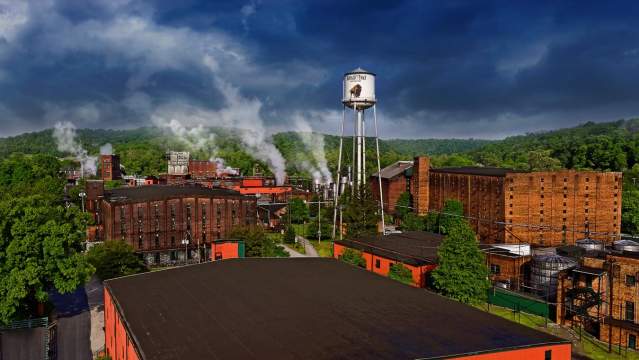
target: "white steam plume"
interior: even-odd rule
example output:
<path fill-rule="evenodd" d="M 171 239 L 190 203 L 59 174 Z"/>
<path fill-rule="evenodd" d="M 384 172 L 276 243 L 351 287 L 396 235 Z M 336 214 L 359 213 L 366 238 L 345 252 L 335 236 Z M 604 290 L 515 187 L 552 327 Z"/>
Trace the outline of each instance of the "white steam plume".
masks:
<path fill-rule="evenodd" d="M 218 158 L 212 158 L 208 161 L 212 161 L 216 163 L 216 172 L 217 176 L 230 175 L 239 175 L 239 171 L 236 169 L 225 165 L 225 160 L 221 158 L 217 157 Z"/>
<path fill-rule="evenodd" d="M 82 176 L 86 174 L 95 175 L 97 172 L 97 165 L 96 167 L 97 157 L 89 156 L 87 151 L 76 141 L 76 129 L 75 125 L 67 121 L 59 122 L 55 124 L 53 135 L 57 143 L 57 148 L 59 151 L 73 154 L 77 161 L 80 161 Z"/>
<path fill-rule="evenodd" d="M 328 167 L 324 149 L 325 147 L 324 137 L 322 134 L 314 133 L 312 127 L 302 118 L 299 115 L 295 117 L 294 125 L 305 147 L 311 154 L 317 165 L 317 171 L 315 175 L 310 171 L 315 181 L 321 183 L 329 184 L 332 180 L 332 175 Z M 302 164 L 302 166 L 309 166 L 310 164 L 306 165 Z"/>
<path fill-rule="evenodd" d="M 160 127 L 170 131 L 180 141 L 186 145 L 190 151 L 197 151 L 204 150 L 209 152 L 209 156 L 214 154 L 217 150 L 215 134 L 208 129 L 204 128 L 201 124 L 195 127 L 189 128 L 185 127 L 178 119 L 172 119 L 167 122 L 157 118 L 154 122 Z"/>
<path fill-rule="evenodd" d="M 259 113 L 262 105 L 258 99 L 246 99 L 240 95 L 238 89 L 216 77 L 214 79 L 216 86 L 225 98 L 226 106 L 219 110 L 210 110 L 180 102 L 169 103 L 159 107 L 151 117 L 153 121 L 157 126 L 170 129 L 175 134 L 179 136 L 192 137 L 191 143 L 198 144 L 196 135 L 207 129 L 203 126 L 230 128 L 238 135 L 240 141 L 252 156 L 266 163 L 275 176 L 277 185 L 283 184 L 286 176 L 285 169 L 285 160 L 273 143 L 264 126 L 264 122 Z"/>
<path fill-rule="evenodd" d="M 100 154 L 103 155 L 113 155 L 113 149 L 112 144 L 108 143 L 106 143 L 100 147 Z"/>

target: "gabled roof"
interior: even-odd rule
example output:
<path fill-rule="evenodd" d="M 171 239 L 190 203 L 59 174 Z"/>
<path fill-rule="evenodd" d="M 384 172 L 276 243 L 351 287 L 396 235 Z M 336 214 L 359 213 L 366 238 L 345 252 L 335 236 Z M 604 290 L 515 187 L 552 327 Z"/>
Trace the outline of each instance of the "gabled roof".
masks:
<path fill-rule="evenodd" d="M 413 161 L 398 161 L 382 169 L 380 173 L 382 178 L 386 179 L 390 179 L 395 177 L 403 173 L 408 169 L 413 168 Z M 377 177 L 379 173 L 372 173 L 372 176 Z"/>

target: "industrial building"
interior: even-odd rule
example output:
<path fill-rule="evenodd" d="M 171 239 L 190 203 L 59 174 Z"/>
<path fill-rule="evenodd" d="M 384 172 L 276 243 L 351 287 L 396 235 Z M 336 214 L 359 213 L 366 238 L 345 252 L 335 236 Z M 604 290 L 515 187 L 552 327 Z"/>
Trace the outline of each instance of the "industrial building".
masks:
<path fill-rule="evenodd" d="M 487 267 L 490 271 L 490 281 L 500 287 L 516 290 L 520 290 L 521 286 L 526 274 L 532 255 L 530 244 L 480 244 L 480 248 L 484 253 Z"/>
<path fill-rule="evenodd" d="M 324 359 L 347 358 L 406 359 L 425 358 L 490 359 L 539 359 L 568 360 L 571 356 L 571 345 L 569 341 L 529 328 L 423 290 L 410 287 L 332 259 L 299 258 L 295 259 L 237 259 L 214 262 L 131 276 L 105 281 L 105 334 L 106 350 L 113 360 L 195 359 L 284 358 Z"/>
<path fill-rule="evenodd" d="M 639 275 L 639 243 L 628 240 L 621 240 L 606 248 L 602 242 L 591 239 L 585 239 L 577 245 L 585 250 L 575 259 L 576 265 L 557 275 L 557 323 L 575 328 L 580 328 L 591 333 L 602 341 L 608 343 L 610 349 L 638 349 L 637 339 L 639 335 L 639 317 L 635 309 L 638 305 L 637 290 L 639 286 L 636 279 Z"/>
<path fill-rule="evenodd" d="M 122 179 L 122 175 L 119 155 L 112 154 L 108 155 L 100 155 L 100 178 L 105 181 L 119 180 Z"/>
<path fill-rule="evenodd" d="M 373 194 L 379 199 L 378 176 L 381 177 L 383 200 L 386 212 L 395 212 L 394 207 L 401 193 L 407 191 L 412 194 L 414 210 L 420 215 L 441 211 L 446 200 L 453 199 L 462 202 L 465 215 L 482 242 L 516 244 L 523 243 L 535 246 L 558 246 L 566 244 L 573 244 L 587 233 L 593 238 L 609 243 L 620 238 L 622 195 L 622 172 L 576 171 L 572 170 L 527 172 L 500 168 L 479 167 L 431 168 L 429 157 L 416 157 L 412 163 L 404 162 L 396 163 L 372 175 L 370 184 Z"/>
<path fill-rule="evenodd" d="M 353 249 L 359 251 L 366 262 L 365 269 L 387 277 L 392 264 L 400 263 L 411 271 L 413 279 L 413 286 L 420 287 L 426 287 L 428 274 L 437 266 L 437 250 L 444 237 L 438 234 L 420 231 L 409 232 L 389 234 L 384 236 L 378 235 L 367 236 L 356 239 L 335 241 L 333 247 L 334 258 L 338 259 L 346 249 Z"/>
<path fill-rule="evenodd" d="M 256 225 L 257 209 L 256 199 L 228 189 L 208 188 L 196 185 L 155 185 L 105 190 L 103 181 L 87 181 L 86 189 L 87 199 L 87 211 L 92 214 L 96 225 L 89 229 L 89 241 L 123 240 L 130 244 L 136 251 L 143 254 L 146 262 L 150 264 L 167 264 L 184 261 L 190 259 L 194 261 L 211 258 L 211 244 L 214 240 L 225 239 L 234 227 Z"/>

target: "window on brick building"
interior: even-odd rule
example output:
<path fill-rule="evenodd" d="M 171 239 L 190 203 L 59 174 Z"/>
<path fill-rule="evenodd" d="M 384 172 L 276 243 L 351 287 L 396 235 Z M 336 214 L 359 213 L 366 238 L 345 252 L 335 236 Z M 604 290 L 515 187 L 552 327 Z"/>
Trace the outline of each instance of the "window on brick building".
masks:
<path fill-rule="evenodd" d="M 175 236 L 171 236 L 171 246 L 175 246 Z"/>
<path fill-rule="evenodd" d="M 625 280 L 626 286 L 635 286 L 636 282 L 636 277 L 633 275 L 626 275 Z"/>
<path fill-rule="evenodd" d="M 636 349 L 636 335 L 630 334 L 629 333 L 628 340 L 628 347 L 631 349 Z"/>
<path fill-rule="evenodd" d="M 490 270 L 492 274 L 496 274 L 496 275 L 500 274 L 500 265 L 496 264 L 491 264 L 490 266 Z"/>
<path fill-rule="evenodd" d="M 634 312 L 634 306 L 635 306 L 634 302 L 626 301 L 625 304 L 625 320 L 634 322 L 635 317 Z"/>
<path fill-rule="evenodd" d="M 160 247 L 160 239 L 159 234 L 156 233 L 155 236 L 155 247 L 158 248 Z"/>
<path fill-rule="evenodd" d="M 176 214 L 175 205 L 171 205 L 170 207 L 171 225 L 171 230 L 176 230 Z"/>
<path fill-rule="evenodd" d="M 189 204 L 187 204 L 186 209 L 186 228 L 187 230 L 191 230 L 191 205 Z"/>
<path fill-rule="evenodd" d="M 381 266 L 381 264 L 380 259 L 376 259 L 375 262 L 375 266 L 376 268 L 380 268 Z"/>
<path fill-rule="evenodd" d="M 141 249 L 143 248 L 143 237 L 144 236 L 140 235 L 138 237 L 138 248 Z"/>

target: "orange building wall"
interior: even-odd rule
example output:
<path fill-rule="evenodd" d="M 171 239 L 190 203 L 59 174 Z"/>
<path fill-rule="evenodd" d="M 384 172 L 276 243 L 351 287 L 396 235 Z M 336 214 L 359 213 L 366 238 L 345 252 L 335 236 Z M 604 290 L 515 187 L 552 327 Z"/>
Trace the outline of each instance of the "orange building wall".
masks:
<path fill-rule="evenodd" d="M 380 275 L 387 276 L 390 270 L 390 266 L 399 261 L 393 260 L 366 252 L 362 252 L 362 255 L 366 262 L 366 269 Z M 426 282 L 427 274 L 436 268 L 436 265 L 432 265 L 414 266 L 406 264 L 402 264 L 411 271 L 413 279 L 413 286 L 418 287 L 426 287 Z M 346 250 L 346 247 L 338 244 L 334 244 L 334 258 L 338 259 L 341 254 Z M 380 260 L 380 268 L 375 267 L 376 260 Z"/>
<path fill-rule="evenodd" d="M 492 353 L 475 355 L 469 356 L 453 357 L 454 359 L 477 360 L 511 360 L 536 359 L 543 360 L 545 357 L 545 351 L 550 350 L 552 353 L 551 360 L 571 360 L 571 344 L 559 344 L 557 345 L 552 345 L 527 348 L 515 350 L 494 352 Z"/>
<path fill-rule="evenodd" d="M 105 340 L 105 346 L 107 354 L 110 355 L 112 360 L 140 360 L 132 340 L 126 330 L 108 289 L 109 288 L 105 288 L 104 295 L 104 318 Z"/>
<path fill-rule="evenodd" d="M 211 259 L 212 261 L 216 261 L 216 253 L 220 253 L 223 259 L 229 259 L 236 258 L 240 257 L 239 252 L 239 246 L 238 242 L 223 242 L 219 243 L 213 242 L 212 244 Z"/>

